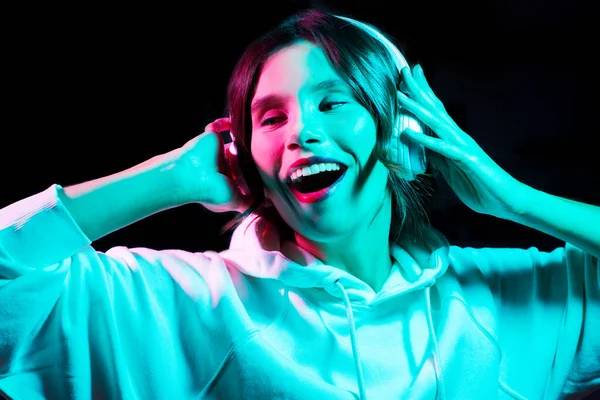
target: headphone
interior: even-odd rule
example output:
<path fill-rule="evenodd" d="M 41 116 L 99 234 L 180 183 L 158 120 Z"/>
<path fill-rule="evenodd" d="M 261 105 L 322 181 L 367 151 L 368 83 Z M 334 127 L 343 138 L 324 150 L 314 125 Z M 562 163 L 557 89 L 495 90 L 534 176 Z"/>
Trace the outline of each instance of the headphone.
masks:
<path fill-rule="evenodd" d="M 396 174 L 401 178 L 410 181 L 415 180 L 418 174 L 422 174 L 426 171 L 427 163 L 425 148 L 421 145 L 406 139 L 401 133 L 407 128 L 419 133 L 426 133 L 428 128 L 414 116 L 401 107 L 396 114 L 396 119 L 389 146 L 386 150 L 387 157 L 400 165 L 401 169 Z M 399 74 L 404 67 L 409 67 L 408 63 L 398 48 L 380 32 L 370 25 L 347 17 L 335 16 L 348 22 L 362 29 L 381 42 L 387 49 L 394 60 Z M 237 151 L 235 135 L 229 130 L 232 142 L 225 145 L 225 155 L 233 178 L 236 182 L 243 195 L 249 195 L 250 191 L 237 161 Z"/>

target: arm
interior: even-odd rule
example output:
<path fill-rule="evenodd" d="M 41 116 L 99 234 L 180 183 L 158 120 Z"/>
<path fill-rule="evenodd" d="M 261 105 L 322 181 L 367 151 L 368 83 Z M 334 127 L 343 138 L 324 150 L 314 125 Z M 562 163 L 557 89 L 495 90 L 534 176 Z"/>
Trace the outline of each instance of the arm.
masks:
<path fill-rule="evenodd" d="M 182 204 L 181 188 L 174 174 L 177 157 L 176 150 L 153 158 L 121 172 L 97 179 L 67 187 L 63 190 L 58 190 L 59 197 L 79 227 L 92 242 L 110 233 L 153 214 Z"/>
<path fill-rule="evenodd" d="M 102 397 L 191 398 L 190 389 L 206 382 L 217 367 L 208 362 L 203 351 L 207 342 L 207 320 L 217 324 L 224 319 L 211 317 L 215 310 L 204 305 L 213 304 L 205 276 L 215 277 L 215 271 L 219 270 L 219 285 L 226 281 L 227 269 L 219 257 L 214 261 L 200 253 L 187 253 L 183 251 L 155 251 L 143 248 L 131 249 L 119 246 L 104 252 L 96 252 L 59 197 L 60 186 L 54 185 L 44 191 L 0 209 L 0 390 L 15 398 L 87 398 L 93 391 L 104 390 Z M 182 345 L 193 340 L 198 356 L 192 360 L 183 357 L 187 350 Z M 193 339 L 182 336 L 183 317 Z M 170 344 L 162 351 L 157 351 L 166 342 Z"/>
<path fill-rule="evenodd" d="M 243 212 L 254 202 L 253 195 L 244 196 L 231 178 L 225 163 L 223 141 L 217 133 L 229 129 L 229 118 L 221 118 L 207 125 L 204 133 L 189 141 L 182 147 L 158 156 L 119 173 L 69 187 L 59 192 L 59 198 L 82 230 L 92 241 L 155 213 L 185 204 L 195 202 L 199 203 L 211 211 L 219 213 L 232 211 Z"/>
<path fill-rule="evenodd" d="M 598 332 L 600 328 L 600 266 L 598 259 L 569 243 L 550 252 L 543 252 L 534 247 L 526 249 L 502 248 L 466 248 L 452 247 L 452 270 L 465 282 L 469 282 L 462 294 L 476 318 L 486 324 L 495 320 L 487 326 L 503 355 L 500 367 L 500 389 L 518 394 L 527 399 L 564 398 L 600 387 L 600 336 Z M 491 296 L 484 295 L 489 289 Z"/>
<path fill-rule="evenodd" d="M 600 259 L 600 207 L 587 204 L 548 194 L 522 184 L 523 195 L 517 198 L 523 199 L 515 209 L 517 210 L 510 219 L 511 220 L 548 234 L 573 245 Z"/>
<path fill-rule="evenodd" d="M 407 69 L 403 69 L 403 75 L 410 97 L 400 92 L 397 97 L 401 105 L 417 116 L 435 132 L 435 136 L 429 136 L 414 132 L 408 129 L 403 132 L 411 139 L 429 150 L 429 159 L 462 202 L 476 212 L 510 220 L 544 232 L 578 247 L 596 257 L 600 257 L 600 207 L 590 205 L 554 196 L 532 188 L 518 181 L 497 165 L 469 135 L 457 126 L 446 112 L 442 103 L 435 95 L 427 83 L 421 68 L 417 66 L 414 70 L 414 77 Z"/>
<path fill-rule="evenodd" d="M 436 135 L 430 136 L 406 130 L 407 137 L 429 149 L 430 160 L 463 203 L 476 212 L 516 222 L 564 240 L 566 245 L 548 254 L 533 248 L 527 250 L 513 249 L 496 249 L 464 250 L 462 261 L 455 257 L 455 265 L 475 263 L 474 269 L 482 271 L 486 286 L 491 287 L 495 300 L 495 307 L 484 306 L 479 309 L 495 309 L 498 321 L 497 335 L 503 352 L 502 381 L 504 385 L 528 398 L 558 398 L 600 387 L 600 338 L 598 334 L 600 309 L 600 211 L 598 207 L 550 195 L 534 189 L 516 180 L 494 162 L 475 141 L 454 123 L 427 83 L 420 67 L 414 67 L 414 77 L 406 68 L 403 72 L 408 95 L 399 93 L 398 97 L 401 104 L 430 127 Z M 522 371 L 532 371 L 538 376 L 538 385 L 531 374 Z"/>
<path fill-rule="evenodd" d="M 214 278 L 215 265 L 210 258 L 198 253 L 191 254 L 181 251 L 157 251 L 116 247 L 104 253 L 94 251 L 91 241 L 161 210 L 193 202 L 231 212 L 241 203 L 231 180 L 220 173 L 223 149 L 218 135 L 210 133 L 193 139 L 181 148 L 159 156 L 119 173 L 63 189 L 58 185 L 0 209 L 0 391 L 36 399 L 49 392 L 59 398 L 86 396 L 96 387 L 115 388 L 118 392 L 105 394 L 109 397 L 130 396 L 140 387 L 130 386 L 132 382 L 143 382 L 144 398 L 186 398 L 192 396 L 187 391 L 196 384 L 201 385 L 212 375 L 214 366 L 200 352 L 197 361 L 181 360 L 185 352 L 172 337 L 180 338 L 182 315 L 199 349 L 207 321 L 221 322 L 223 318 L 213 318 L 214 310 L 203 305 L 214 303 L 206 297 L 211 294 L 201 269 Z M 170 342 L 169 351 L 156 352 L 165 341 Z M 223 262 L 216 260 L 225 277 L 229 274 Z M 173 366 L 165 372 L 164 365 Z"/>

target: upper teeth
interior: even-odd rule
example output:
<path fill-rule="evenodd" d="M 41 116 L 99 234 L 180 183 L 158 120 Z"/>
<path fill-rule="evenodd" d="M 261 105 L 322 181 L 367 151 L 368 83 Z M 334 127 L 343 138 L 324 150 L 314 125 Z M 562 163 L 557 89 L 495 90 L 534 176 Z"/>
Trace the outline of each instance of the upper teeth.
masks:
<path fill-rule="evenodd" d="M 290 179 L 292 182 L 297 180 L 302 177 L 316 174 L 325 171 L 339 170 L 341 168 L 340 164 L 336 163 L 319 163 L 308 166 L 297 168 L 290 176 Z"/>

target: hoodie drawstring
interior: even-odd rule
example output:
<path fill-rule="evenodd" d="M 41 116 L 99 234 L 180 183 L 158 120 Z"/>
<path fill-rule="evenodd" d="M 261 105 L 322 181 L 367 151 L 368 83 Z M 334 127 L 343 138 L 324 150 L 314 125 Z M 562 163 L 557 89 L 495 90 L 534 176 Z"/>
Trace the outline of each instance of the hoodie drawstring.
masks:
<path fill-rule="evenodd" d="M 431 312 L 431 307 L 430 286 L 427 286 L 424 291 L 426 305 L 427 315 L 427 322 L 430 335 L 434 344 L 433 354 L 434 364 L 434 368 L 436 376 L 436 380 L 438 385 L 438 395 L 437 397 L 441 400 L 445 400 L 445 389 L 443 375 L 442 365 L 441 363 L 439 346 L 433 325 L 433 320 Z"/>
<path fill-rule="evenodd" d="M 356 336 L 356 330 L 354 318 L 349 298 L 344 287 L 337 279 L 335 283 L 342 293 L 350 328 L 351 342 L 358 383 L 360 399 L 365 400 L 367 399 L 364 382 L 364 378 Z M 439 345 L 433 325 L 433 321 L 431 309 L 430 286 L 427 286 L 423 292 L 425 298 L 428 329 L 434 345 L 433 353 L 434 369 L 436 376 L 436 380 L 438 387 L 438 399 L 445 400 L 445 387 Z"/>
<path fill-rule="evenodd" d="M 341 291 L 345 305 L 347 316 L 349 322 L 352 348 L 355 366 L 357 374 L 359 393 L 361 400 L 366 400 L 367 398 L 365 389 L 364 384 L 364 377 L 362 369 L 357 341 L 356 336 L 356 329 L 352 310 L 349 298 L 347 294 L 345 289 L 339 280 L 336 280 L 335 283 Z"/>

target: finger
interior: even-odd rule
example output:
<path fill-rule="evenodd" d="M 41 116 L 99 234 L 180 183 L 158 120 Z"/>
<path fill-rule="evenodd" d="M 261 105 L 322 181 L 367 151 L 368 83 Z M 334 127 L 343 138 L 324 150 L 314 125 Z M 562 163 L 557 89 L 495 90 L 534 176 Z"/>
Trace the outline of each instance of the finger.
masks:
<path fill-rule="evenodd" d="M 428 93 L 423 90 L 413 76 L 413 72 L 410 71 L 409 67 L 404 67 L 401 71 L 402 81 L 401 88 L 404 86 L 409 94 L 416 100 L 423 103 L 436 107 L 437 105 L 435 101 L 430 97 Z"/>
<path fill-rule="evenodd" d="M 219 133 L 230 129 L 230 125 L 231 123 L 230 118 L 220 118 L 206 125 L 205 130 L 205 132 L 212 132 Z"/>
<path fill-rule="evenodd" d="M 447 125 L 444 121 L 440 120 L 438 116 L 433 114 L 428 108 L 424 107 L 419 103 L 417 101 L 410 98 L 405 94 L 400 91 L 397 91 L 398 100 L 401 107 L 402 107 L 411 113 L 426 125 L 437 135 L 443 138 L 443 128 L 447 126 Z"/>
<path fill-rule="evenodd" d="M 458 129 L 460 129 L 454 120 L 450 116 L 447 112 L 443 103 L 434 93 L 425 77 L 424 72 L 421 66 L 418 63 L 413 69 L 413 76 L 420 84 L 421 89 L 426 92 L 436 107 L 440 112 L 444 120 Z"/>
<path fill-rule="evenodd" d="M 419 87 L 422 92 L 426 94 L 423 97 L 429 100 L 427 104 L 431 105 L 434 108 L 439 112 L 441 118 L 449 124 L 454 126 L 459 129 L 460 129 L 454 120 L 447 114 L 446 108 L 442 102 L 435 94 L 429 85 L 427 81 L 423 72 L 423 68 L 417 64 L 414 68 L 411 77 L 413 81 L 419 82 Z"/>
<path fill-rule="evenodd" d="M 455 161 L 463 158 L 463 153 L 456 147 L 448 143 L 442 139 L 437 138 L 426 135 L 407 128 L 400 133 L 405 135 L 412 141 L 417 143 L 434 152 L 442 155 L 447 158 Z"/>
<path fill-rule="evenodd" d="M 413 69 L 413 77 L 419 82 L 420 86 L 425 93 L 429 96 L 438 108 L 441 107 L 445 109 L 442 102 L 439 99 L 434 93 L 424 75 L 424 72 L 421 66 L 418 63 Z"/>
<path fill-rule="evenodd" d="M 433 131 L 436 135 L 445 140 L 465 144 L 465 140 L 461 136 L 460 129 L 452 120 L 448 121 L 444 116 L 445 113 L 441 115 L 435 115 L 428 109 L 424 107 L 416 101 L 410 98 L 398 90 L 398 98 L 400 105 L 413 114 Z"/>

